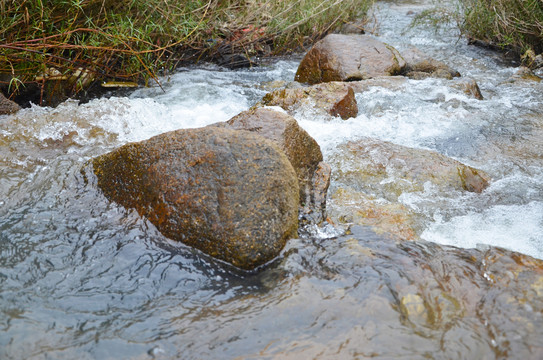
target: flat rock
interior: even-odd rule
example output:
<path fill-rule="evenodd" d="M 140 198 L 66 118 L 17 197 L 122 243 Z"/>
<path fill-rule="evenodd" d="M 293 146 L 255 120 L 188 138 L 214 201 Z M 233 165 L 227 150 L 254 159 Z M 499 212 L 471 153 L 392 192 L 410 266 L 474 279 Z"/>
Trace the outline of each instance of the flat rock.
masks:
<path fill-rule="evenodd" d="M 335 170 L 334 177 L 339 184 L 349 186 L 359 191 L 363 191 L 370 196 L 380 197 L 394 202 L 402 193 L 424 191 L 426 184 L 431 184 L 441 192 L 458 191 L 482 192 L 489 185 L 489 177 L 484 172 L 465 165 L 455 160 L 433 151 L 412 148 L 374 139 L 367 138 L 338 145 L 339 152 L 330 158 L 330 163 Z"/>
<path fill-rule="evenodd" d="M 349 187 L 341 187 L 333 190 L 329 198 L 327 212 L 329 220 L 336 224 L 353 224 L 367 226 L 371 227 L 377 234 L 386 235 L 395 239 L 409 241 L 418 239 L 418 233 L 416 215 L 403 204 L 391 202 L 373 198 L 362 192 Z"/>

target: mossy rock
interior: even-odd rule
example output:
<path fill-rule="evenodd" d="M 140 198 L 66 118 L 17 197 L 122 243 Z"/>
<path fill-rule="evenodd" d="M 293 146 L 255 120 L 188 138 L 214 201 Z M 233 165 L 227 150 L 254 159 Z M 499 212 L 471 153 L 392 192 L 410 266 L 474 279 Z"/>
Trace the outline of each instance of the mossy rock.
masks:
<path fill-rule="evenodd" d="M 254 133 L 214 127 L 199 129 L 179 130 L 159 135 L 145 141 L 127 144 L 112 152 L 92 159 L 93 168 L 98 180 L 98 185 L 106 197 L 128 208 L 135 208 L 140 215 L 147 217 L 165 236 L 194 247 L 212 256 L 230 263 L 240 268 L 250 270 L 268 262 L 279 254 L 288 239 L 297 236 L 299 191 L 296 174 L 288 158 L 276 144 Z"/>
<path fill-rule="evenodd" d="M 323 219 L 326 203 L 326 195 L 330 180 L 330 167 L 322 162 L 323 156 L 319 145 L 304 129 L 300 127 L 294 118 L 285 113 L 268 108 L 253 108 L 237 115 L 226 122 L 210 125 L 216 127 L 250 131 L 276 143 L 286 155 L 295 170 L 299 182 L 300 198 L 300 212 L 303 217 L 311 217 L 312 222 L 319 222 Z"/>

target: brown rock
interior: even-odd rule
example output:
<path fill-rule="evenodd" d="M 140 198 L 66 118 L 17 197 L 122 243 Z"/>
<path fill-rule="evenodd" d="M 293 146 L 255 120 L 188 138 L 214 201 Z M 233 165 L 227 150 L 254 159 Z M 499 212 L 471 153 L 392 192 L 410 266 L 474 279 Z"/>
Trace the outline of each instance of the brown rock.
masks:
<path fill-rule="evenodd" d="M 462 91 L 467 95 L 476 99 L 480 100 L 484 100 L 484 98 L 481 93 L 480 89 L 478 85 L 474 79 L 465 78 L 454 82 L 452 86 L 457 89 L 461 90 Z"/>
<path fill-rule="evenodd" d="M 365 27 L 366 23 L 362 20 L 357 21 L 345 23 L 340 27 L 339 32 L 341 34 L 365 34 Z"/>
<path fill-rule="evenodd" d="M 386 202 L 382 200 L 377 200 L 361 192 L 349 187 L 342 187 L 335 190 L 331 196 L 328 203 L 327 214 L 329 218 L 333 223 L 341 224 L 344 223 L 369 226 L 378 234 L 385 234 L 399 240 L 414 240 L 418 238 L 416 228 L 415 216 L 405 205 L 397 203 Z"/>
<path fill-rule="evenodd" d="M 14 113 L 20 110 L 20 106 L 14 102 L 8 99 L 0 92 L 0 115 L 9 114 Z"/>
<path fill-rule="evenodd" d="M 287 88 L 274 91 L 265 95 L 262 100 L 262 104 L 268 106 L 280 106 L 291 114 L 303 106 L 309 106 L 333 116 L 339 116 L 345 120 L 358 115 L 358 108 L 353 89 L 348 83 L 340 82 L 331 82 L 327 83 L 319 84 L 310 87 L 292 88 Z"/>
<path fill-rule="evenodd" d="M 272 109 L 256 108 L 241 113 L 225 123 L 218 123 L 210 126 L 224 127 L 237 130 L 248 130 L 274 142 L 283 150 L 296 172 L 299 184 L 300 198 L 302 213 L 308 216 L 312 214 L 317 216 L 316 222 L 322 217 L 326 202 L 326 193 L 330 180 L 330 167 L 322 162 L 323 158 L 319 145 L 305 130 L 301 128 L 293 117 Z"/>
<path fill-rule="evenodd" d="M 474 192 L 482 192 L 488 185 L 489 177 L 482 172 L 438 153 L 427 150 L 409 148 L 383 141 L 368 138 L 340 145 L 340 151 L 330 159 L 332 165 L 337 171 L 333 172 L 336 182 L 365 192 L 370 195 L 394 201 L 404 192 L 424 191 L 425 183 L 429 182 L 443 192 L 454 190 L 464 190 Z"/>
<path fill-rule="evenodd" d="M 167 237 L 183 242 L 219 259 L 229 262 L 242 269 L 252 269 L 269 261 L 278 255 L 288 239 L 297 235 L 299 191 L 295 172 L 286 156 L 273 142 L 253 133 L 215 127 L 207 127 L 200 129 L 180 130 L 159 135 L 143 142 L 127 144 L 112 152 L 96 158 L 91 162 L 100 188 L 108 198 L 128 208 L 135 208 L 139 214 L 146 217 Z"/>
<path fill-rule="evenodd" d="M 315 44 L 304 57 L 296 73 L 295 80 L 303 83 L 314 84 L 333 81 L 351 81 L 362 80 L 379 76 L 395 75 L 401 73 L 405 66 L 405 62 L 396 49 L 368 35 L 352 35 L 330 34 Z"/>
<path fill-rule="evenodd" d="M 312 185 L 309 198 L 305 204 L 303 213 L 306 217 L 316 213 L 318 215 L 313 217 L 313 221 L 317 223 L 325 219 L 326 209 L 327 193 L 330 185 L 331 171 L 330 165 L 324 162 L 320 162 L 313 176 Z"/>
<path fill-rule="evenodd" d="M 422 53 L 419 49 L 413 47 L 401 53 L 403 58 L 407 64 L 404 71 L 405 75 L 410 78 L 417 80 L 419 80 L 430 77 L 439 78 L 451 79 L 454 77 L 460 77 L 460 73 L 442 62 L 429 57 Z"/>
<path fill-rule="evenodd" d="M 522 80 L 539 82 L 543 80 L 543 79 L 536 75 L 535 74 L 532 70 L 526 67 L 522 66 L 520 67 L 519 67 L 517 71 L 510 79 L 512 82 Z"/>

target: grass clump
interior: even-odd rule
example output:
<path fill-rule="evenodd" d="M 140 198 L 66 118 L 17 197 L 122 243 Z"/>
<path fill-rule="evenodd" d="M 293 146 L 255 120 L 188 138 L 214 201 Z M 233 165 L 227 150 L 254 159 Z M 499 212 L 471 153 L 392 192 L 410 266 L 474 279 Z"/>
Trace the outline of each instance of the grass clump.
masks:
<path fill-rule="evenodd" d="M 71 86 L 70 93 L 76 93 L 88 79 L 110 79 L 141 82 L 157 76 L 161 70 L 171 70 L 181 62 L 189 62 L 201 59 L 219 59 L 226 54 L 241 53 L 247 57 L 282 53 L 293 50 L 306 42 L 317 38 L 339 24 L 364 15 L 373 0 L 121 0 L 0 0 L 0 84 L 12 94 L 31 83 L 45 89 L 47 82 L 54 80 L 67 80 Z"/>
<path fill-rule="evenodd" d="M 543 52 L 543 0 L 459 0 L 461 13 L 463 20 L 460 27 L 464 34 L 475 40 L 480 40 L 489 44 L 497 46 L 503 49 L 511 49 L 519 55 L 530 53 L 538 54 Z"/>

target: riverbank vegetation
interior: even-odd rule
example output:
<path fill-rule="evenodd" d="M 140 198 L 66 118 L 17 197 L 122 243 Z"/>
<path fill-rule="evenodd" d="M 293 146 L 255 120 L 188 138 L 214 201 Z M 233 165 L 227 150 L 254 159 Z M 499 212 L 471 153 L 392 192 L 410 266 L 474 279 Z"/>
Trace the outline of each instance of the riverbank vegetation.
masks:
<path fill-rule="evenodd" d="M 171 70 L 180 64 L 204 59 L 235 66 L 235 61 L 247 64 L 252 57 L 288 52 L 319 37 L 339 24 L 364 15 L 371 5 L 371 0 L 129 0 L 0 0 L 0 76 L 0 81 L 10 95 L 30 84 L 41 86 L 43 92 L 45 82 L 53 80 L 69 80 L 74 92 L 91 79 L 140 82 L 155 78 L 162 71 Z"/>
<path fill-rule="evenodd" d="M 467 35 L 474 39 L 483 41 L 502 48 L 509 48 L 521 55 L 525 55 L 530 52 L 538 54 L 543 52 L 543 0 L 459 0 L 461 12 L 463 19 L 461 30 Z"/>
<path fill-rule="evenodd" d="M 424 11 L 416 17 L 413 25 L 427 24 L 438 28 L 445 23 L 454 23 L 471 42 L 485 46 L 510 52 L 522 59 L 525 65 L 530 66 L 535 64 L 534 59 L 537 54 L 543 53 L 543 0 L 454 0 L 452 9 L 449 3 L 436 5 L 434 8 Z"/>

